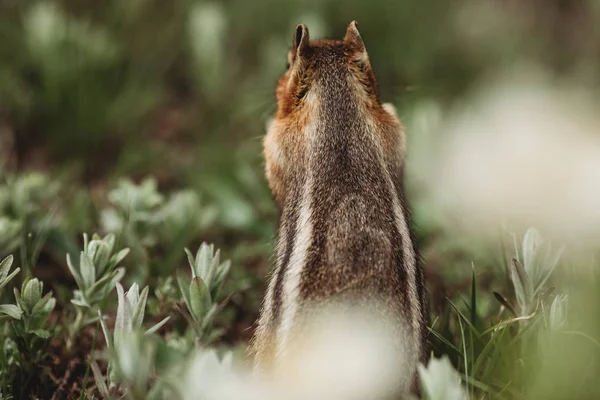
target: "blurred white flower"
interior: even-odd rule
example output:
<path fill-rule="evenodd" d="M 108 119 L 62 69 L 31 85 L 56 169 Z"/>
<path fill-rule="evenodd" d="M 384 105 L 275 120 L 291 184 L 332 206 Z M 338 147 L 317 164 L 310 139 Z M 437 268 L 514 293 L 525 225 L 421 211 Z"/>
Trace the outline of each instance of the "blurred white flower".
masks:
<path fill-rule="evenodd" d="M 379 312 L 384 305 L 378 304 L 369 309 L 341 309 L 335 308 L 325 309 L 306 324 L 302 334 L 295 338 L 293 348 L 288 349 L 280 360 L 275 378 L 275 383 L 279 389 L 279 393 L 286 393 L 280 398 L 299 399 L 347 400 L 358 399 L 386 399 L 401 393 L 406 394 L 412 386 L 417 356 L 411 349 L 409 336 L 403 333 L 399 327 L 384 323 L 390 319 L 380 318 Z M 373 310 L 377 310 L 378 317 L 373 315 Z"/>
<path fill-rule="evenodd" d="M 421 387 L 422 391 L 425 395 L 426 399 L 431 400 L 465 400 L 466 396 L 462 386 L 460 377 L 458 373 L 451 364 L 447 356 L 438 359 L 432 358 L 426 367 L 419 365 L 418 369 L 421 382 Z"/>
<path fill-rule="evenodd" d="M 582 91 L 574 87 L 561 87 L 541 78 L 539 71 L 518 71 L 514 74 L 501 76 L 492 84 L 486 85 L 459 110 L 438 124 L 435 145 L 428 150 L 427 158 L 416 162 L 424 171 L 425 183 L 436 200 L 452 215 L 459 226 L 472 228 L 477 232 L 496 233 L 499 223 L 507 222 L 514 227 L 524 228 L 533 225 L 562 239 L 586 239 L 600 235 L 600 118 L 594 101 Z M 423 152 L 414 154 L 424 158 Z"/>

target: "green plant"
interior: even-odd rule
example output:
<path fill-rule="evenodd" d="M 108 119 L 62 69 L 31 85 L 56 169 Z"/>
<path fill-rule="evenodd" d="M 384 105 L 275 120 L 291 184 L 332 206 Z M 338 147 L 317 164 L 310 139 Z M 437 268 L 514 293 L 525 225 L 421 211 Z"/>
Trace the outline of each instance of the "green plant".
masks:
<path fill-rule="evenodd" d="M 67 253 L 67 265 L 76 282 L 78 289 L 74 291 L 71 303 L 75 306 L 76 312 L 75 320 L 68 325 L 70 341 L 68 347 L 72 344 L 71 340 L 74 336 L 83 326 L 97 321 L 97 311 L 100 306 L 107 298 L 115 286 L 121 279 L 125 273 L 124 268 L 116 266 L 130 253 L 127 247 L 114 254 L 115 238 L 114 234 L 109 234 L 102 238 L 95 233 L 90 241 L 86 233 L 84 236 L 84 248 L 79 257 L 79 261 L 76 265 Z"/>
<path fill-rule="evenodd" d="M 0 305 L 0 320 L 9 320 L 11 330 L 0 330 L 0 341 L 3 347 L 3 353 L 0 357 L 0 369 L 4 372 L 0 373 L 0 393 L 9 393 L 18 398 L 24 393 L 28 384 L 35 376 L 35 372 L 39 364 L 46 356 L 44 349 L 53 333 L 53 329 L 47 327 L 47 323 L 56 303 L 51 291 L 43 295 L 43 283 L 36 278 L 24 280 L 20 290 L 14 287 L 14 295 L 16 304 L 8 304 Z M 18 268 L 9 275 L 9 271 L 13 261 L 13 257 L 9 256 L 0 263 L 0 291 L 19 272 Z"/>
<path fill-rule="evenodd" d="M 197 252 L 196 257 L 186 248 L 186 252 L 191 269 L 191 279 L 180 272 L 177 277 L 180 292 L 186 305 L 188 314 L 184 314 L 188 319 L 197 340 L 207 343 L 216 338 L 221 333 L 217 331 L 210 332 L 206 331 L 219 308 L 217 300 L 231 265 L 229 260 L 220 262 L 220 250 L 214 251 L 214 246 L 203 243 Z"/>
<path fill-rule="evenodd" d="M 35 263 L 50 230 L 55 211 L 53 205 L 56 201 L 55 196 L 61 186 L 57 182 L 50 180 L 45 174 L 33 172 L 20 175 L 4 174 L 0 170 L 0 179 L 6 182 L 0 184 L 0 256 L 5 256 L 19 249 L 21 261 L 26 277 L 31 275 L 32 267 Z"/>
<path fill-rule="evenodd" d="M 130 369 L 135 369 L 137 365 L 141 365 L 145 368 L 151 368 L 152 364 L 148 362 L 131 363 L 131 357 L 146 357 L 151 355 L 151 353 L 145 352 L 136 353 L 139 346 L 146 346 L 140 342 L 144 339 L 139 339 L 131 333 L 139 331 L 143 322 L 148 294 L 148 287 L 145 287 L 140 294 L 138 285 L 135 282 L 125 294 L 122 286 L 116 282 L 118 301 L 116 320 L 113 335 L 110 335 L 107 327 L 102 318 L 99 318 L 108 348 L 114 353 L 111 360 L 116 360 L 117 367 L 112 366 L 115 364 L 109 364 L 109 373 L 108 378 L 110 386 L 114 386 L 118 379 L 115 373 L 115 367 L 123 374 L 125 380 L 130 380 L 132 372 Z M 150 328 L 144 334 L 150 335 L 162 327 L 171 317 L 167 317 Z M 134 381 L 139 383 L 141 379 L 137 371 Z M 149 373 L 144 375 L 144 383 L 149 377 Z M 123 359 L 128 360 L 127 366 L 124 366 Z M 131 345 L 140 345 L 132 348 Z M 125 344 L 121 343 L 125 340 Z"/>

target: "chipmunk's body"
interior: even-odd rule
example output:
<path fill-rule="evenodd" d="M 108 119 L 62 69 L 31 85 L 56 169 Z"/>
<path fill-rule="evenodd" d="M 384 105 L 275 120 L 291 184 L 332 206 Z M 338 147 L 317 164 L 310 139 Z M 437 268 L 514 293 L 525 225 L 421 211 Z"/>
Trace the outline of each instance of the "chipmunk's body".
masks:
<path fill-rule="evenodd" d="M 314 307 L 336 300 L 349 301 L 358 304 L 371 299 L 383 305 L 381 315 L 402 332 L 402 348 L 411 350 L 405 356 L 410 370 L 400 372 L 413 377 L 417 363 L 422 357 L 425 332 L 425 312 L 423 276 L 411 233 L 409 215 L 403 192 L 403 173 L 405 140 L 403 128 L 392 107 L 379 104 L 375 81 L 363 43 L 354 21 L 349 27 L 344 40 L 309 41 L 306 26 L 298 25 L 288 60 L 290 66 L 279 82 L 277 90 L 278 113 L 265 138 L 267 178 L 280 211 L 275 267 L 265 298 L 254 343 L 256 366 L 261 369 L 276 366 L 300 334 L 302 317 L 309 313 L 309 304 Z"/>

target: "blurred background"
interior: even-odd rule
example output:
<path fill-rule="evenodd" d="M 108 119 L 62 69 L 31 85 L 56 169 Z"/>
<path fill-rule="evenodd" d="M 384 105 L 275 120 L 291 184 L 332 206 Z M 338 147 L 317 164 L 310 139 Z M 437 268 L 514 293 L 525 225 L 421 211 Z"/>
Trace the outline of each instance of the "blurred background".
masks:
<path fill-rule="evenodd" d="M 169 291 L 163 280 L 185 262 L 182 247 L 196 248 L 202 241 L 213 242 L 234 264 L 227 284 L 233 295 L 222 319 L 223 344 L 246 343 L 251 336 L 270 265 L 277 213 L 264 178 L 261 141 L 266 121 L 275 113 L 274 85 L 284 70 L 295 24 L 306 23 L 312 38 L 342 38 L 349 21 L 357 19 L 378 81 L 382 101 L 394 103 L 408 131 L 408 196 L 414 208 L 416 230 L 427 267 L 433 320 L 446 321 L 444 336 L 460 338 L 456 324 L 447 321 L 451 309 L 447 301 L 471 293 L 477 285 L 478 312 L 484 320 L 498 311 L 494 290 L 512 296 L 507 261 L 530 224 L 537 227 L 559 247 L 568 245 L 564 264 L 586 265 L 585 271 L 574 267 L 562 272 L 560 283 L 582 293 L 583 314 L 597 316 L 586 320 L 586 337 L 598 339 L 598 267 L 595 256 L 600 232 L 600 161 L 597 98 L 600 87 L 600 2 L 593 0 L 416 0 L 412 1 L 310 0 L 178 0 L 38 1 L 0 0 L 0 258 L 14 252 L 26 274 L 36 274 L 60 296 L 71 286 L 63 254 L 77 254 L 82 232 L 119 232 L 119 242 L 133 249 L 126 262 L 128 280 Z M 598 371 L 598 357 L 586 363 L 586 371 Z M 452 352 L 439 340 L 435 353 Z M 538 393 L 568 393 L 543 386 Z M 598 384 L 581 392 L 600 394 Z"/>

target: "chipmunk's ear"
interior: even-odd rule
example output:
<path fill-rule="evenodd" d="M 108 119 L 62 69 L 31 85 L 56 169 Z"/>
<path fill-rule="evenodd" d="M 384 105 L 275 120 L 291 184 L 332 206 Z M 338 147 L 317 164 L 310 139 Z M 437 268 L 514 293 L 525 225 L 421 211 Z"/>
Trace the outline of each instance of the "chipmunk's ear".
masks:
<path fill-rule="evenodd" d="M 356 21 L 352 21 L 348 26 L 344 39 L 344 41 L 350 44 L 358 50 L 361 51 L 366 51 L 366 49 L 358 29 L 358 25 Z"/>
<path fill-rule="evenodd" d="M 309 32 L 307 27 L 303 24 L 296 25 L 293 41 L 293 48 L 295 52 L 296 56 L 301 56 L 305 53 L 309 43 Z"/>

